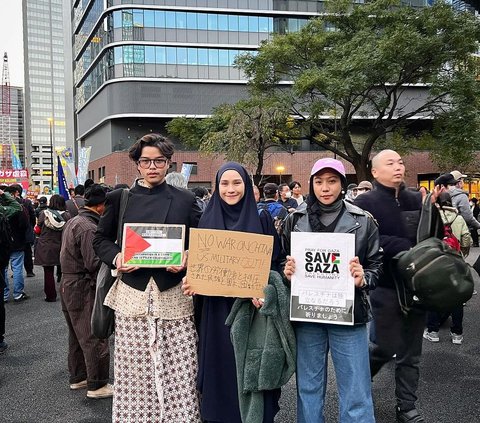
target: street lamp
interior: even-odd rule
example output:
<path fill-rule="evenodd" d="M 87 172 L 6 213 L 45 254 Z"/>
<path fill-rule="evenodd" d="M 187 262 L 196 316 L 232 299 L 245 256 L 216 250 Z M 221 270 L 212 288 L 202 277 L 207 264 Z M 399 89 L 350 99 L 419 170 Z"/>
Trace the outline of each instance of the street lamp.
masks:
<path fill-rule="evenodd" d="M 283 171 L 284 173 L 285 167 L 283 165 L 280 165 L 276 167 L 276 170 L 279 174 L 279 181 L 281 185 L 282 182 L 281 178 L 282 176 Z"/>
<path fill-rule="evenodd" d="M 50 166 L 51 172 L 51 189 L 52 193 L 54 189 L 54 164 L 53 159 L 54 155 L 53 153 L 54 149 L 53 140 L 53 126 L 54 122 L 53 118 L 48 118 L 49 126 L 50 145 L 51 151 L 51 162 Z"/>

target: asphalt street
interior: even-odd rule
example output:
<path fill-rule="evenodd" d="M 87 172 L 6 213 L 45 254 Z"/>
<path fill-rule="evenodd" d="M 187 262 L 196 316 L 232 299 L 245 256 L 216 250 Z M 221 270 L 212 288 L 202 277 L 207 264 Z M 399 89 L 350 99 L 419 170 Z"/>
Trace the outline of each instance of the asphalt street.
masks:
<path fill-rule="evenodd" d="M 59 302 L 47 303 L 43 301 L 43 268 L 35 267 L 36 278 L 26 278 L 25 290 L 31 298 L 21 303 L 6 303 L 6 340 L 10 347 L 0 358 L 0 423 L 98 423 L 111 421 L 111 399 L 95 400 L 86 399 L 84 391 L 70 391 L 68 384 L 67 359 L 67 329 Z M 433 344 L 425 340 L 418 394 L 419 398 L 418 405 L 428 423 L 459 423 L 480 421 L 480 298 L 477 294 L 466 304 L 464 320 L 464 344 L 454 346 L 450 340 L 448 323 L 440 331 L 441 342 Z M 389 363 L 374 379 L 373 390 L 377 423 L 395 423 L 394 404 L 394 380 L 393 363 Z M 296 401 L 294 379 L 282 390 L 281 409 L 275 421 L 283 423 L 295 422 Z M 325 414 L 327 423 L 337 422 L 338 404 L 333 367 L 330 362 Z M 475 248 L 467 261 L 473 262 L 480 252 L 480 248 Z M 480 291 L 480 280 L 476 274 L 476 289 Z M 113 367 L 111 373 L 113 381 Z"/>

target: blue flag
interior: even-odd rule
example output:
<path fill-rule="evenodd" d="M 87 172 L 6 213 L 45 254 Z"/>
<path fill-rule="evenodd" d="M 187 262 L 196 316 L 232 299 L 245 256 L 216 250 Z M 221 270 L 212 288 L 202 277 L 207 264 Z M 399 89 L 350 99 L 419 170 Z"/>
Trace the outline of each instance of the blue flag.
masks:
<path fill-rule="evenodd" d="M 58 175 L 58 179 L 59 195 L 64 196 L 65 200 L 69 200 L 69 195 L 68 188 L 66 180 L 60 160 L 60 159 L 57 155 Z"/>

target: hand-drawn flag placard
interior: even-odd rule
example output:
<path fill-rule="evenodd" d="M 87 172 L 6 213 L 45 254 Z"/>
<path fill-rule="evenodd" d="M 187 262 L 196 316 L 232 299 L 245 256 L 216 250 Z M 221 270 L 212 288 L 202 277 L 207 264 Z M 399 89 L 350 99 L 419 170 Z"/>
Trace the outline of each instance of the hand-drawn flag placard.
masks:
<path fill-rule="evenodd" d="M 185 225 L 153 224 L 128 223 L 124 225 L 122 245 L 123 264 L 142 267 L 157 267 L 180 266 L 183 260 L 184 248 Z"/>

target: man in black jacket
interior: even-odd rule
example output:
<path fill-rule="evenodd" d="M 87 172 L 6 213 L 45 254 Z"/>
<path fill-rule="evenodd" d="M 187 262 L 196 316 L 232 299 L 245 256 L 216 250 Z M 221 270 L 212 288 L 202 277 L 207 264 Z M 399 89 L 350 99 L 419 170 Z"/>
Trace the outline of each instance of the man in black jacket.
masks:
<path fill-rule="evenodd" d="M 372 159 L 372 174 L 376 180 L 374 190 L 366 193 L 356 198 L 355 204 L 371 213 L 379 224 L 380 244 L 384 251 L 384 272 L 378 283 L 378 288 L 370 293 L 374 322 L 374 333 L 370 355 L 370 364 L 372 377 L 388 362 L 395 356 L 396 406 L 397 423 L 421 423 L 425 421 L 415 408 L 416 394 L 419 378 L 419 366 L 422 348 L 422 339 L 425 322 L 425 311 L 413 310 L 407 315 L 402 314 L 398 301 L 395 287 L 390 267 L 392 258 L 398 253 L 409 249 L 416 244 L 416 235 L 422 204 L 421 194 L 407 189 L 404 184 L 405 166 L 399 154 L 391 150 L 383 150 Z"/>
<path fill-rule="evenodd" d="M 29 298 L 24 291 L 24 277 L 23 273 L 25 254 L 25 249 L 27 242 L 27 233 L 29 233 L 29 229 L 34 229 L 30 227 L 30 219 L 28 209 L 22 202 L 21 196 L 18 199 L 17 187 L 13 186 L 5 187 L 5 192 L 9 192 L 21 206 L 22 212 L 14 215 L 11 219 L 11 227 L 13 238 L 13 243 L 11 249 L 9 263 L 11 267 L 13 275 L 13 298 L 14 302 L 20 302 Z M 10 294 L 8 275 L 8 265 L 4 270 L 4 276 L 6 285 L 4 289 L 4 301 L 8 302 Z"/>
<path fill-rule="evenodd" d="M 6 283 L 3 270 L 8 264 L 10 256 L 9 253 L 12 241 L 9 235 L 10 229 L 10 219 L 17 214 L 21 213 L 22 210 L 20 205 L 13 197 L 5 193 L 0 187 L 0 231 L 2 231 L 0 234 L 0 289 L 4 289 L 6 287 Z M 4 353 L 8 347 L 8 346 L 4 339 L 5 331 L 5 311 L 4 300 L 0 304 L 0 354 Z"/>
<path fill-rule="evenodd" d="M 192 192 L 166 184 L 165 179 L 174 151 L 174 145 L 160 134 L 149 133 L 140 138 L 129 150 L 129 156 L 135 163 L 140 176 L 128 193 L 128 200 L 123 217 L 120 217 L 121 190 L 112 191 L 107 195 L 104 212 L 99 222 L 93 243 L 95 252 L 102 261 L 118 272 L 120 277 L 109 292 L 104 303 L 115 310 L 115 384 L 112 414 L 112 421 L 122 421 L 137 420 L 138 413 L 150 413 L 149 421 L 185 421 L 185 416 L 191 417 L 191 421 L 199 421 L 199 407 L 196 386 L 197 363 L 196 348 L 196 333 L 193 318 L 193 303 L 182 294 L 180 284 L 186 269 L 186 253 L 182 265 L 164 268 L 138 267 L 124 262 L 120 245 L 116 244 L 118 226 L 124 229 L 124 224 L 152 224 L 152 230 L 161 237 L 162 231 L 153 224 L 185 225 L 185 251 L 188 247 L 188 236 L 190 227 L 197 227 L 201 212 Z M 172 245 L 166 240 L 160 244 L 169 249 Z M 130 361 L 133 355 L 136 361 L 134 372 Z M 174 371 L 167 370 L 170 365 L 174 366 Z M 162 386 L 162 390 L 157 391 L 156 386 Z M 163 372 L 157 372 L 160 364 Z"/>
<path fill-rule="evenodd" d="M 29 226 L 28 224 L 25 230 L 24 262 L 24 267 L 28 277 L 34 277 L 35 275 L 33 271 L 34 267 L 32 253 L 32 246 L 35 240 L 35 235 L 33 229 L 36 223 L 36 217 L 35 210 L 31 201 L 27 198 L 22 198 L 23 189 L 20 184 L 14 184 L 8 187 L 7 191 L 9 191 L 22 206 L 26 217 L 28 215 Z"/>

